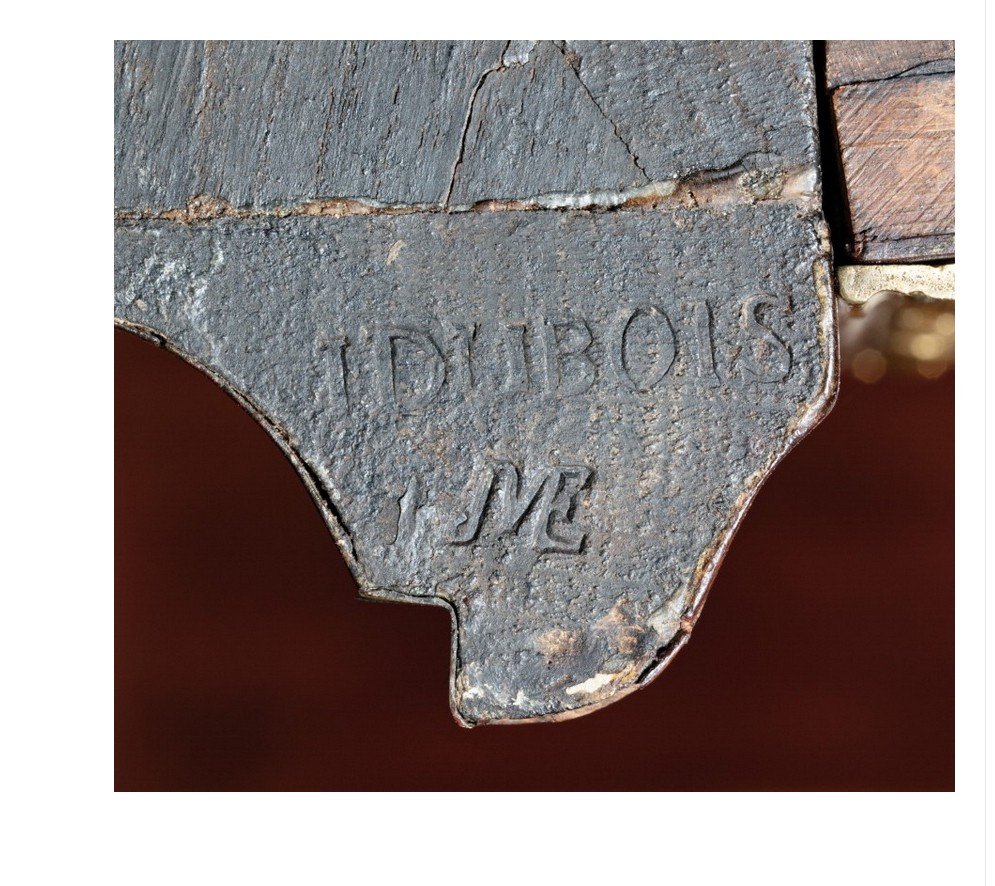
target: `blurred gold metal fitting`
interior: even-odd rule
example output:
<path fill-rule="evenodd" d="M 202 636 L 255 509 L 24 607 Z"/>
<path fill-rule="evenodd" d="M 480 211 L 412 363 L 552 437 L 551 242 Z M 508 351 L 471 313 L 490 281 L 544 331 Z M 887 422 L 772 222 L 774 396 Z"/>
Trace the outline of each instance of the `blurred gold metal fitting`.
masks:
<path fill-rule="evenodd" d="M 888 375 L 937 379 L 954 366 L 954 266 L 905 265 L 877 266 L 844 266 L 837 269 L 839 292 L 844 303 L 839 313 L 841 357 L 844 371 L 862 382 L 874 383 Z"/>
<path fill-rule="evenodd" d="M 841 266 L 836 269 L 840 297 L 850 305 L 863 305 L 879 293 L 890 292 L 922 300 L 933 300 L 950 301 L 954 300 L 955 264 L 937 265 L 859 265 Z"/>

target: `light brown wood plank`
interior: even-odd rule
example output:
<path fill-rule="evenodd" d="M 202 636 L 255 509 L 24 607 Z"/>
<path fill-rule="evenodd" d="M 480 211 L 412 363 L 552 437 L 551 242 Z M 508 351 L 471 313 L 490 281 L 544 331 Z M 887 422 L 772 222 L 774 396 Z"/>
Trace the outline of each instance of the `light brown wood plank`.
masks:
<path fill-rule="evenodd" d="M 951 258 L 954 254 L 954 74 L 939 74 L 927 76 L 910 76 L 840 87 L 832 95 L 850 225 L 848 249 L 853 259 L 872 262 L 919 261 Z"/>

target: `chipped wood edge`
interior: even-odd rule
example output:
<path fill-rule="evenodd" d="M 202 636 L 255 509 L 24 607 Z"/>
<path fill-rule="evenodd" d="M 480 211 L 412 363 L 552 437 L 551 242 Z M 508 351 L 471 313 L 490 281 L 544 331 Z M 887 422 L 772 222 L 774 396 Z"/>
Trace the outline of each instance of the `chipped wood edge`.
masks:
<path fill-rule="evenodd" d="M 451 710 L 461 726 L 520 725 L 569 721 L 600 710 L 649 684 L 664 671 L 688 642 L 701 614 L 713 582 L 739 528 L 760 489 L 787 454 L 829 414 L 838 396 L 840 369 L 835 283 L 827 244 L 822 243 L 822 254 L 813 264 L 812 271 L 814 292 L 820 306 L 820 324 L 818 336 L 823 356 L 823 375 L 820 390 L 801 405 L 785 436 L 764 465 L 747 479 L 746 487 L 730 510 L 727 521 L 714 537 L 711 546 L 700 555 L 686 598 L 688 602 L 678 614 L 674 632 L 643 662 L 614 676 L 604 685 L 598 687 L 599 693 L 575 707 L 552 713 L 527 717 L 468 721 L 460 713 L 451 683 Z"/>

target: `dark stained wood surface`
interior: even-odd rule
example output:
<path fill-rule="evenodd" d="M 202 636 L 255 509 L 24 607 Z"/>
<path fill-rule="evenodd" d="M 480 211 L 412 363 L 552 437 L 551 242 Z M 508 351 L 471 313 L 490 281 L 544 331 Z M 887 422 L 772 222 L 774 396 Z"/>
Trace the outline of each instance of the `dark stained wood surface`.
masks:
<path fill-rule="evenodd" d="M 115 209 L 156 212 L 178 209 L 199 197 L 249 210 L 291 207 L 305 202 L 351 198 L 392 205 L 467 207 L 481 201 L 622 191 L 743 164 L 748 169 L 773 163 L 792 171 L 816 162 L 804 82 L 811 76 L 811 45 L 803 41 L 565 41 L 122 41 L 115 44 Z"/>
<path fill-rule="evenodd" d="M 835 395 L 835 325 L 819 185 L 816 88 L 810 43 L 599 43 L 117 44 L 115 318 L 123 327 L 154 338 L 200 365 L 262 421 L 300 472 L 357 579 L 369 598 L 441 603 L 454 615 L 450 704 L 461 725 L 574 717 L 648 683 L 686 643 L 714 571 L 755 489 L 779 458 L 826 412 Z"/>

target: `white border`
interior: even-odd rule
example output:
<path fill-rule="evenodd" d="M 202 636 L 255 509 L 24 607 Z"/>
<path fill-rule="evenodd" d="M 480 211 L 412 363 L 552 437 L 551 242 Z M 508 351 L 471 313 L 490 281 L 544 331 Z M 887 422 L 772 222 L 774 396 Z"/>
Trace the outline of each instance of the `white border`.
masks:
<path fill-rule="evenodd" d="M 5 45 L 5 181 L 4 372 L 6 403 L 2 649 L 4 676 L 5 882 L 69 883 L 92 878 L 104 883 L 410 882 L 414 879 L 477 881 L 617 882 L 629 877 L 697 883 L 968 883 L 981 882 L 985 708 L 984 440 L 986 427 L 983 163 L 984 25 L 982 4 L 800 3 L 598 4 L 585 14 L 577 3 L 449 3 L 440 11 L 418 4 L 237 3 L 224 8 L 202 2 L 17 7 Z M 957 39 L 958 372 L 957 411 L 957 791 L 933 795 L 755 794 L 629 795 L 200 795 L 112 794 L 112 325 L 110 320 L 112 175 L 111 40 L 115 37 L 556 37 L 660 38 L 939 37 Z"/>

